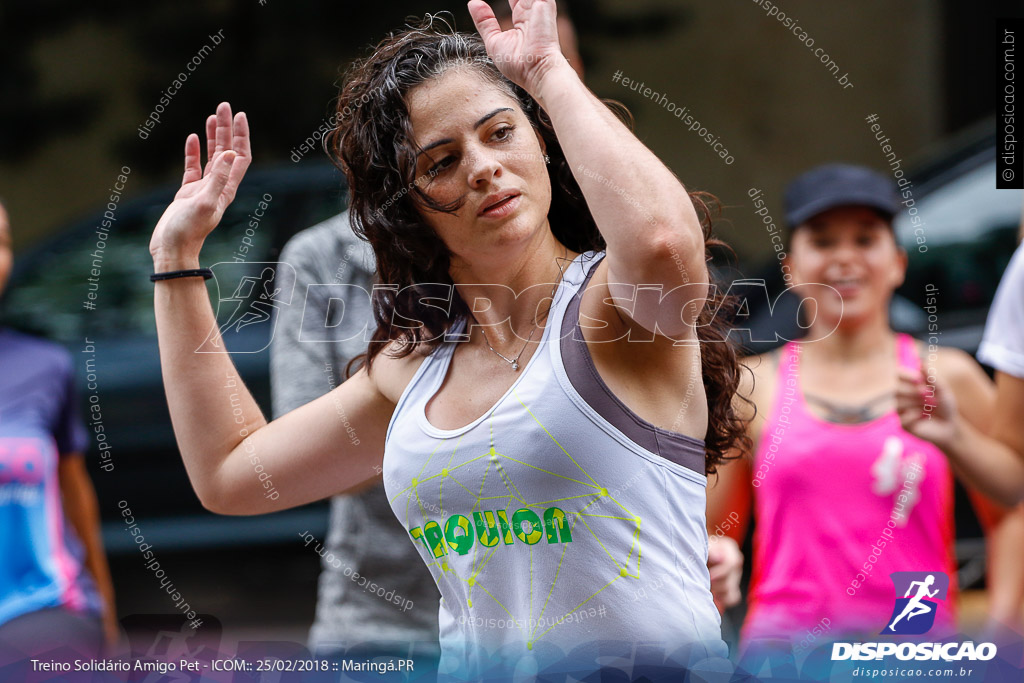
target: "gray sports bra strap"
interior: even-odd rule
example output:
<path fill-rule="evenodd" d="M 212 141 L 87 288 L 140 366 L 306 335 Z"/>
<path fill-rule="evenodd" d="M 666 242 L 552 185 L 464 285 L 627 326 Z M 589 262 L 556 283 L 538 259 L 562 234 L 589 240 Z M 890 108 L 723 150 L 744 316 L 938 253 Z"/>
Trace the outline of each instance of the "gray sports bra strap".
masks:
<path fill-rule="evenodd" d="M 706 474 L 705 465 L 705 449 L 703 440 L 659 428 L 639 417 L 614 395 L 598 373 L 584 338 L 579 321 L 579 311 L 583 294 L 601 259 L 597 259 L 592 263 L 584 281 L 568 306 L 562 320 L 560 335 L 560 352 L 567 376 L 575 389 L 591 408 L 640 447 L 702 475 Z"/>

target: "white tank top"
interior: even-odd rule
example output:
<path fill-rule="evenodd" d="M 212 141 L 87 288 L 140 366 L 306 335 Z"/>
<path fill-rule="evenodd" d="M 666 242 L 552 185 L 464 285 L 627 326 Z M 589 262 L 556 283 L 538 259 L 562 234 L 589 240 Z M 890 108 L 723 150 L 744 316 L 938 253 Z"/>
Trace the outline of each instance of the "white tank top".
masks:
<path fill-rule="evenodd" d="M 614 641 L 616 653 L 659 652 L 650 642 L 662 642 L 670 654 L 687 645 L 699 658 L 726 655 L 707 568 L 706 504 L 703 441 L 656 428 L 634 414 L 612 395 L 595 370 L 579 327 L 579 298 L 603 253 L 588 252 L 577 257 L 564 271 L 539 348 L 496 404 L 471 424 L 448 431 L 429 424 L 424 407 L 442 385 L 457 342 L 445 342 L 424 360 L 401 397 L 388 430 L 383 467 L 384 484 L 391 506 L 426 562 L 441 593 L 439 620 L 442 670 L 473 678 L 500 659 L 506 666 L 525 656 L 593 660 L 594 641 Z M 453 327 L 450 336 L 464 331 L 464 319 Z"/>

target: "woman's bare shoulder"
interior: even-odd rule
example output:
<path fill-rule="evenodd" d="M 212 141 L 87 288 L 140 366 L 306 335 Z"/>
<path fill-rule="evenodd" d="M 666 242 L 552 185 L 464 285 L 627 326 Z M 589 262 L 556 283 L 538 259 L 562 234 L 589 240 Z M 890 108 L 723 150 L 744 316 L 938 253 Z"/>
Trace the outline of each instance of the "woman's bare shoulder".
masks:
<path fill-rule="evenodd" d="M 393 341 L 375 357 L 369 377 L 383 396 L 396 405 L 423 361 L 429 353 L 421 343 L 416 349 L 404 356 L 399 355 L 403 349 L 403 341 Z"/>
<path fill-rule="evenodd" d="M 955 347 L 943 347 L 927 346 L 922 342 L 918 342 L 926 378 L 930 373 L 930 366 L 934 360 L 935 368 L 957 393 L 975 388 L 994 389 L 993 384 L 979 363 L 967 352 Z"/>

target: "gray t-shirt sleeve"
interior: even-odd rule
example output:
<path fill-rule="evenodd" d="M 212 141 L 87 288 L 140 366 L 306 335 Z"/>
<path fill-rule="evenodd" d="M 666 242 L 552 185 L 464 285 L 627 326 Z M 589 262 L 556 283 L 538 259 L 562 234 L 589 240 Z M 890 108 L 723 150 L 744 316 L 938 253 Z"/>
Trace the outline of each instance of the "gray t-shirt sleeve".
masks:
<path fill-rule="evenodd" d="M 277 319 L 271 344 L 271 359 L 272 410 L 275 417 L 279 417 L 307 403 L 329 391 L 325 369 L 333 364 L 334 358 L 329 345 L 317 343 L 299 343 L 300 332 L 308 283 L 317 282 L 317 276 L 309 267 L 308 261 L 300 256 L 302 250 L 288 245 L 282 253 L 281 262 L 291 265 L 291 269 L 279 267 L 279 279 L 283 285 L 289 278 L 295 281 L 292 305 L 277 307 Z"/>
<path fill-rule="evenodd" d="M 369 293 L 372 288 L 372 266 L 367 261 L 368 248 L 351 233 L 346 212 L 296 235 L 283 249 L 278 270 L 279 286 L 287 287 L 294 280 L 294 290 L 291 305 L 277 308 L 270 358 L 273 414 L 278 417 L 325 394 L 344 381 L 346 363 L 366 349 L 366 332 L 371 325 Z"/>

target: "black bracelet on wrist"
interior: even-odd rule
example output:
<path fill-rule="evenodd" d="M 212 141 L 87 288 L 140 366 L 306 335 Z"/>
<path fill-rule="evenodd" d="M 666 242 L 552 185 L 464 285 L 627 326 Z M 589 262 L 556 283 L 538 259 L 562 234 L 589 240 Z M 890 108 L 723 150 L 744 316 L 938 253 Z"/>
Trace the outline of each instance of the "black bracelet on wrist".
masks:
<path fill-rule="evenodd" d="M 164 280 L 196 276 L 201 276 L 205 280 L 212 278 L 213 276 L 212 270 L 208 268 L 200 268 L 196 269 L 191 269 L 171 271 L 159 273 L 154 273 L 150 275 L 150 280 L 153 282 Z"/>

